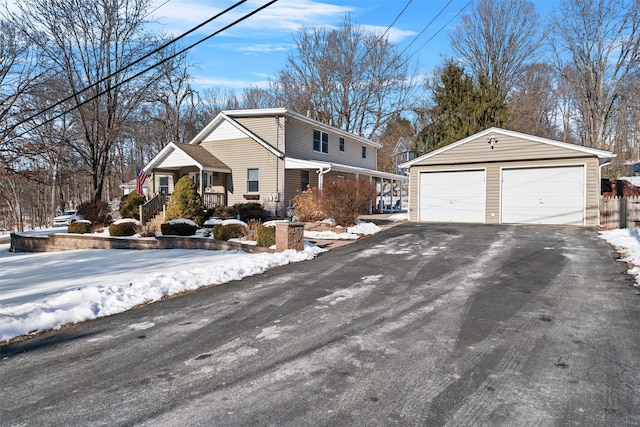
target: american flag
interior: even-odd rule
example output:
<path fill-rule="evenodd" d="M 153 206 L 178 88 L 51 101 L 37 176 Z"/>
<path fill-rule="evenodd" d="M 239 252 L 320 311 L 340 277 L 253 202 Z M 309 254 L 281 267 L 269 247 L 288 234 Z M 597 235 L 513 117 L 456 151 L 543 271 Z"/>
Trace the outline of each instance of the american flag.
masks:
<path fill-rule="evenodd" d="M 143 169 L 141 169 L 137 164 L 136 167 L 136 192 L 140 195 L 144 197 L 143 186 L 147 176 Z"/>

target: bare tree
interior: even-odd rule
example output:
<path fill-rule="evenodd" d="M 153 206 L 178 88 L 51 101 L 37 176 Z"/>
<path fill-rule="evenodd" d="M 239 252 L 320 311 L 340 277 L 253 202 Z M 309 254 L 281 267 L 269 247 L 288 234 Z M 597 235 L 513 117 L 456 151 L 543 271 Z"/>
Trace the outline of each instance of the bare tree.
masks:
<path fill-rule="evenodd" d="M 553 17 L 551 26 L 552 44 L 556 57 L 557 66 L 563 80 L 567 83 L 577 110 L 578 126 L 577 132 L 583 145 L 608 149 L 615 148 L 616 118 L 625 108 L 640 108 L 637 103 L 633 106 L 626 103 L 630 98 L 625 95 L 625 91 L 630 89 L 629 79 L 637 75 L 640 58 L 640 0 L 599 0 L 595 1 L 565 0 Z M 637 87 L 631 89 L 638 91 Z"/>
<path fill-rule="evenodd" d="M 341 129 L 367 137 L 374 136 L 386 120 L 408 108 L 413 85 L 410 78 L 408 58 L 400 55 L 395 47 L 386 38 L 367 33 L 347 16 L 338 28 L 303 28 L 294 38 L 297 49 L 287 58 L 287 64 L 277 75 L 272 87 L 277 102 L 304 114 L 308 111 L 313 117 L 325 122 L 331 122 Z"/>
<path fill-rule="evenodd" d="M 34 87 L 40 74 L 44 69 L 31 41 L 22 34 L 19 29 L 12 22 L 0 19 L 0 168 L 8 172 L 17 172 L 16 159 L 26 154 L 24 148 L 24 139 L 17 137 L 14 127 L 29 111 L 16 105 L 22 96 L 29 93 Z"/>
<path fill-rule="evenodd" d="M 156 76 L 147 75 L 137 78 L 132 77 L 146 65 L 140 64 L 125 71 L 125 67 L 141 56 L 157 42 L 144 31 L 145 18 L 150 4 L 150 0 L 98 0 L 91 2 L 80 0 L 24 0 L 17 3 L 19 12 L 11 15 L 13 23 L 25 34 L 31 34 L 31 39 L 41 50 L 65 79 L 68 91 L 77 107 L 74 113 L 77 117 L 76 136 L 67 140 L 68 146 L 83 160 L 83 171 L 91 177 L 92 199 L 96 201 L 101 199 L 113 145 L 122 137 L 127 120 L 146 98 Z"/>
<path fill-rule="evenodd" d="M 507 99 L 509 114 L 506 126 L 513 130 L 543 137 L 555 139 L 559 134 L 557 126 L 558 98 L 556 87 L 556 74 L 553 67 L 545 63 L 534 63 L 525 67 L 524 72 L 516 81 L 513 89 Z"/>
<path fill-rule="evenodd" d="M 540 25 L 540 19 L 534 8 L 533 4 L 526 0 L 479 0 L 471 13 L 463 15 L 462 20 L 456 30 L 449 35 L 451 46 L 462 62 L 476 80 L 481 76 L 487 76 L 491 85 L 496 88 L 501 96 L 506 97 L 524 71 L 528 62 L 532 61 L 542 42 L 538 29 Z"/>

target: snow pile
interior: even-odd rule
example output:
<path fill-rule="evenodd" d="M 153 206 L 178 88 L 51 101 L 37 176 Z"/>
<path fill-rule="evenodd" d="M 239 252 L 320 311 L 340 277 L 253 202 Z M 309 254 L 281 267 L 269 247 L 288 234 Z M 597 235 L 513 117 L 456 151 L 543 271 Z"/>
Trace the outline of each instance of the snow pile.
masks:
<path fill-rule="evenodd" d="M 377 234 L 382 229 L 373 223 L 364 222 L 358 221 L 355 226 L 347 228 L 348 233 L 367 235 Z"/>
<path fill-rule="evenodd" d="M 636 287 L 640 287 L 640 231 L 636 228 L 629 228 L 627 229 L 619 229 L 606 231 L 602 231 L 599 237 L 605 240 L 615 248 L 623 257 L 621 261 L 628 262 L 631 266 L 627 273 L 636 277 Z"/>
<path fill-rule="evenodd" d="M 359 238 L 359 234 L 347 233 L 338 233 L 331 231 L 327 230 L 323 231 L 318 231 L 304 230 L 304 238 L 308 239 L 325 240 L 356 240 Z"/>
<path fill-rule="evenodd" d="M 408 219 L 408 214 L 404 213 L 399 213 L 401 214 L 395 214 L 391 215 L 388 219 L 390 222 L 394 222 L 407 221 Z"/>
<path fill-rule="evenodd" d="M 242 251 L 168 250 L 90 250 L 42 253 L 9 253 L 7 245 L 0 245 L 0 270 L 4 272 L 0 278 L 0 341 L 6 341 L 18 336 L 61 327 L 61 326 L 122 312 L 140 304 L 157 301 L 166 296 L 205 286 L 225 283 L 262 273 L 271 268 L 295 262 L 309 260 L 325 250 L 305 242 L 305 251 L 288 250 L 280 253 L 248 254 Z"/>

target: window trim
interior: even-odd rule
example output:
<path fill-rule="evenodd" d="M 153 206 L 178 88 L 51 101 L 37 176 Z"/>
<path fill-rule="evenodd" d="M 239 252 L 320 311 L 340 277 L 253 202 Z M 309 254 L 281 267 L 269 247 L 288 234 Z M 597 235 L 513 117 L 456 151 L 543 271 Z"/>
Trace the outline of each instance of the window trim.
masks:
<path fill-rule="evenodd" d="M 340 137 L 339 140 L 339 151 L 344 153 L 345 151 L 345 139 L 344 137 Z"/>
<path fill-rule="evenodd" d="M 247 176 L 246 187 L 247 193 L 258 193 L 259 191 L 259 185 L 260 179 L 259 168 L 247 168 Z M 251 180 L 251 172 L 254 171 L 258 174 L 257 175 L 256 179 Z M 251 190 L 251 184 L 255 182 L 255 190 Z"/>
<path fill-rule="evenodd" d="M 367 158 L 367 148 L 364 144 L 362 147 L 362 158 L 365 159 Z"/>
<path fill-rule="evenodd" d="M 329 154 L 329 133 L 315 129 L 313 131 L 313 151 L 325 154 Z"/>

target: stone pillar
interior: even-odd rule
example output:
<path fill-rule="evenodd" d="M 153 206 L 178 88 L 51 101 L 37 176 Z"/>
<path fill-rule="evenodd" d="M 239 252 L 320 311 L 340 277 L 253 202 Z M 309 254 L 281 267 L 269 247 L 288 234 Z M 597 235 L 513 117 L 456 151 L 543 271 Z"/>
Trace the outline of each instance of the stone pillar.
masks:
<path fill-rule="evenodd" d="M 290 249 L 294 249 L 298 251 L 304 251 L 304 223 L 284 222 L 276 224 L 276 251 L 281 252 Z"/>

